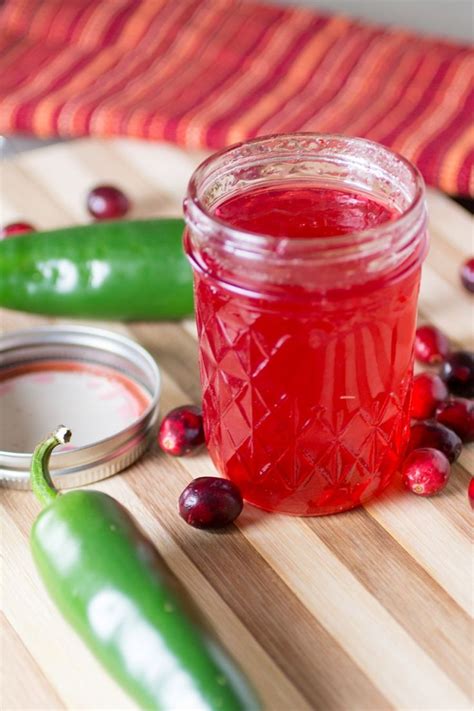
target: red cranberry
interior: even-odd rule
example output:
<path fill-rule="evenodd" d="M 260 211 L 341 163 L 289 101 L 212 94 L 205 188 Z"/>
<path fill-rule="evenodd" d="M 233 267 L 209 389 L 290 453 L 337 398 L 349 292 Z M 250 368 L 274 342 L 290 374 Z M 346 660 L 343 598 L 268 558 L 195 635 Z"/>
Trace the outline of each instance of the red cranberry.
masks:
<path fill-rule="evenodd" d="M 446 386 L 439 376 L 431 373 L 422 373 L 414 377 L 410 412 L 413 419 L 426 419 L 434 415 L 436 408 L 448 397 L 448 391 Z"/>
<path fill-rule="evenodd" d="M 188 524 L 197 528 L 218 528 L 226 526 L 234 521 L 242 511 L 243 501 L 239 490 L 234 483 L 228 480 L 215 477 L 201 477 L 195 479 L 184 489 L 179 498 L 179 514 Z"/>
<path fill-rule="evenodd" d="M 450 348 L 449 340 L 444 333 L 434 326 L 430 325 L 425 325 L 420 327 L 416 330 L 414 350 L 417 360 L 424 363 L 432 364 L 441 362 L 449 354 Z"/>
<path fill-rule="evenodd" d="M 474 352 L 470 351 L 457 351 L 450 355 L 442 365 L 440 372 L 441 377 L 446 383 L 449 390 L 455 395 L 469 398 L 474 397 Z"/>
<path fill-rule="evenodd" d="M 204 444 L 204 437 L 202 413 L 201 408 L 191 405 L 186 405 L 174 409 L 167 414 L 162 420 L 158 435 L 158 441 L 159 445 L 163 451 L 174 456 L 180 456 L 189 454 Z"/>
<path fill-rule="evenodd" d="M 410 431 L 410 439 L 407 448 L 407 454 L 416 449 L 423 448 L 433 448 L 442 452 L 452 464 L 459 456 L 462 449 L 462 442 L 456 433 L 444 425 L 432 420 L 414 423 Z"/>
<path fill-rule="evenodd" d="M 436 420 L 452 430 L 466 443 L 474 441 L 474 401 L 460 398 L 451 398 L 446 402 L 441 404 L 436 411 Z"/>
<path fill-rule="evenodd" d="M 468 489 L 468 496 L 471 507 L 474 511 L 474 477 L 472 477 L 469 484 Z"/>
<path fill-rule="evenodd" d="M 403 465 L 402 470 L 402 476 L 405 487 L 414 493 L 421 496 L 430 496 L 439 493 L 446 485 L 448 481 L 450 473 L 450 465 L 446 456 L 441 452 L 436 449 L 428 448 L 422 448 L 414 451 L 408 456 Z"/>
<path fill-rule="evenodd" d="M 16 222 L 5 225 L 1 230 L 0 234 L 0 238 L 4 238 L 16 236 L 36 231 L 34 227 L 30 223 L 24 222 Z"/>
<path fill-rule="evenodd" d="M 107 219 L 114 219 L 122 217 L 130 210 L 130 204 L 129 200 L 121 190 L 113 186 L 106 185 L 96 187 L 90 191 L 87 197 L 87 208 L 90 214 L 98 220 Z"/>
<path fill-rule="evenodd" d="M 461 279 L 462 283 L 467 290 L 474 293 L 474 257 L 471 257 L 464 262 L 461 267 L 460 274 Z"/>

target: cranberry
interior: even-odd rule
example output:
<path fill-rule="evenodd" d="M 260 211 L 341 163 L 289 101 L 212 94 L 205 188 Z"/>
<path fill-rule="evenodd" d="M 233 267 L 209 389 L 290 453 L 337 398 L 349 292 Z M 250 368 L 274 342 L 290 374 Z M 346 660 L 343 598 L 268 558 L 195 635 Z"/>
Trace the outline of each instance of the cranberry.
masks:
<path fill-rule="evenodd" d="M 436 411 L 436 420 L 447 427 L 454 431 L 465 443 L 474 441 L 474 401 L 460 398 L 451 398 L 446 402 L 441 404 Z"/>
<path fill-rule="evenodd" d="M 471 257 L 464 262 L 461 267 L 460 274 L 461 279 L 462 283 L 467 290 L 474 293 L 474 257 Z"/>
<path fill-rule="evenodd" d="M 448 481 L 450 473 L 450 464 L 446 456 L 441 452 L 436 449 L 428 448 L 422 448 L 413 451 L 407 458 L 404 463 L 402 469 L 402 476 L 405 487 L 414 493 L 421 496 L 428 496 L 436 494 L 442 490 L 446 485 Z"/>
<path fill-rule="evenodd" d="M 472 477 L 469 484 L 468 489 L 468 496 L 471 507 L 474 511 L 474 477 Z"/>
<path fill-rule="evenodd" d="M 24 234 L 36 231 L 34 227 L 30 223 L 24 222 L 16 222 L 5 225 L 1 230 L 0 234 L 0 238 L 5 238 L 14 236 L 18 236 Z"/>
<path fill-rule="evenodd" d="M 454 394 L 463 397 L 474 397 L 474 352 L 470 351 L 458 351 L 451 354 L 442 365 L 440 372 L 441 377 L 446 383 L 449 390 Z"/>
<path fill-rule="evenodd" d="M 215 477 L 201 477 L 195 479 L 184 489 L 179 498 L 179 514 L 188 524 L 197 528 L 218 528 L 226 526 L 234 521 L 242 511 L 243 501 L 239 489 L 231 481 Z"/>
<path fill-rule="evenodd" d="M 90 214 L 98 220 L 107 219 L 113 219 L 122 217 L 130 210 L 130 204 L 129 200 L 121 190 L 115 187 L 108 185 L 94 187 L 87 196 L 87 208 Z"/>
<path fill-rule="evenodd" d="M 462 449 L 462 443 L 457 434 L 447 427 L 442 424 L 432 420 L 422 421 L 411 425 L 410 438 L 407 448 L 407 454 L 416 449 L 423 448 L 433 448 L 442 452 L 452 464 L 459 456 Z"/>
<path fill-rule="evenodd" d="M 431 373 L 422 373 L 414 377 L 410 412 L 413 419 L 425 419 L 431 417 L 435 413 L 437 406 L 441 404 L 448 396 L 448 391 L 446 386 L 439 376 Z"/>
<path fill-rule="evenodd" d="M 416 330 L 414 347 L 415 357 L 421 362 L 430 364 L 439 363 L 449 354 L 450 346 L 447 336 L 434 326 L 430 325 L 421 326 Z"/>
<path fill-rule="evenodd" d="M 158 441 L 159 445 L 163 451 L 174 456 L 180 456 L 189 454 L 194 451 L 204 443 L 204 437 L 202 413 L 201 408 L 191 405 L 187 405 L 176 408 L 171 411 L 163 418 L 158 435 Z"/>

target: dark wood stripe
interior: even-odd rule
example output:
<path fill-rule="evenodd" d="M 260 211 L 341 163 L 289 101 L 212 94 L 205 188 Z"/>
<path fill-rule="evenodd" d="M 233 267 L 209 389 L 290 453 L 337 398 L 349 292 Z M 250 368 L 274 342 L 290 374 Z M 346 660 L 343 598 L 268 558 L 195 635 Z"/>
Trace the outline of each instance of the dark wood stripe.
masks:
<path fill-rule="evenodd" d="M 408 633 L 459 686 L 469 694 L 472 686 L 470 621 L 468 616 L 449 595 L 396 541 L 386 530 L 363 509 L 355 509 L 342 515 L 304 519 L 307 525 L 358 579 Z"/>
<path fill-rule="evenodd" d="M 170 496 L 177 498 L 182 487 L 190 478 L 178 460 L 151 452 L 144 462 L 138 463 L 127 483 L 152 513 L 157 517 L 179 547 L 184 551 L 263 648 L 306 699 L 312 708 L 339 711 L 350 708 L 356 697 L 359 708 L 379 710 L 392 708 L 389 703 L 344 650 L 311 614 L 265 560 L 252 546 L 237 528 L 216 535 L 192 529 L 178 519 L 175 507 L 170 505 Z M 163 491 L 163 498 L 155 494 L 163 485 L 174 494 Z"/>

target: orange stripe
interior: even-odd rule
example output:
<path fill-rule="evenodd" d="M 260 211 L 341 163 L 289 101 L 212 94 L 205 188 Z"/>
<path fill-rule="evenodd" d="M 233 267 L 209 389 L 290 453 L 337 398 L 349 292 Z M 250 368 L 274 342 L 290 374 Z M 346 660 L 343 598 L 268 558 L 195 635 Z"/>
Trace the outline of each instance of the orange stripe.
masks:
<path fill-rule="evenodd" d="M 61 51 L 51 63 L 44 68 L 34 81 L 10 95 L 6 98 L 3 106 L 4 110 L 12 113 L 14 121 L 17 112 L 23 105 L 34 101 L 37 95 L 47 88 L 48 84 L 53 83 L 60 75 L 64 73 L 78 61 L 77 52 L 73 49 Z M 42 130 L 43 126 L 41 122 L 38 128 L 33 120 L 32 126 L 32 130 L 40 135 L 46 135 Z"/>
<path fill-rule="evenodd" d="M 64 102 L 69 96 L 81 94 L 89 85 L 93 76 L 99 76 L 115 63 L 121 51 L 116 47 L 112 46 L 93 57 L 86 70 L 79 72 L 71 77 L 67 83 L 38 102 L 32 118 L 32 124 L 35 131 L 42 135 L 48 135 L 57 128 L 61 134 L 67 135 L 71 117 L 70 112 L 66 112 L 60 114 L 57 127 L 54 122 L 54 114 L 58 106 Z"/>
<path fill-rule="evenodd" d="M 186 32 L 176 34 L 174 41 L 167 49 L 165 54 L 160 53 L 156 56 L 156 43 L 153 37 L 150 47 L 150 64 L 144 77 L 140 72 L 128 85 L 128 89 L 135 85 L 135 92 L 127 91 L 127 98 L 125 102 L 121 100 L 120 95 L 116 96 L 111 95 L 107 102 L 102 104 L 101 111 L 101 116 L 97 115 L 97 122 L 94 126 L 100 125 L 100 121 L 107 121 L 107 130 L 114 134 L 120 132 L 120 124 L 122 117 L 127 116 L 127 126 L 129 130 L 143 136 L 144 130 L 144 122 L 149 116 L 153 106 L 151 96 L 157 96 L 156 86 L 149 77 L 154 74 L 158 77 L 160 87 L 159 100 L 181 85 L 176 79 L 180 74 L 181 66 L 185 67 L 190 61 L 196 48 L 200 43 L 199 37 L 194 37 Z M 195 23 L 199 23 L 204 32 L 215 19 L 204 5 L 193 5 L 192 13 L 185 23 L 191 27 Z M 133 109 L 141 100 L 147 103 L 143 112 Z M 170 16 L 169 23 L 180 23 L 182 15 L 178 13 L 178 17 Z M 177 5 L 175 9 L 183 10 Z M 205 17 L 200 19 L 202 13 Z M 168 86 L 166 91 L 166 81 Z"/>
<path fill-rule="evenodd" d="M 231 111 L 232 107 L 241 102 L 243 97 L 251 94 L 255 89 L 256 84 L 260 83 L 273 67 L 273 63 L 277 61 L 283 42 L 287 45 L 292 43 L 303 28 L 302 17 L 299 22 L 289 22 L 288 17 L 282 16 L 279 21 L 266 36 L 264 44 L 258 46 L 259 56 L 254 55 L 246 71 L 241 67 L 239 76 L 230 78 L 226 89 L 220 88 L 217 94 L 210 94 L 198 110 L 182 121 L 180 125 L 178 142 L 186 146 L 202 147 L 205 142 L 205 134 L 208 128 L 222 116 Z"/>
<path fill-rule="evenodd" d="M 61 74 L 66 72 L 68 68 L 78 61 L 77 51 L 73 48 L 64 49 L 56 55 L 48 65 L 44 66 L 41 70 L 30 83 L 14 92 L 7 98 L 17 106 L 33 101 L 38 94 L 39 94 Z"/>
<path fill-rule="evenodd" d="M 303 121 L 307 120 L 307 115 L 316 116 L 318 112 L 337 92 L 337 85 L 345 80 L 351 70 L 354 61 L 360 57 L 360 49 L 362 45 L 367 43 L 367 33 L 351 33 L 349 27 L 346 35 L 342 34 L 326 52 L 322 61 L 317 70 L 301 92 L 295 95 L 292 99 L 277 116 L 269 118 L 266 122 L 260 125 L 259 132 L 287 131 L 300 130 Z"/>
<path fill-rule="evenodd" d="M 391 106 L 397 95 L 403 95 L 403 90 L 408 78 L 413 71 L 415 63 L 418 59 L 419 53 L 419 49 L 412 46 L 408 46 L 398 66 L 390 76 L 388 81 L 384 79 L 384 88 L 378 92 L 370 107 L 370 111 L 362 113 L 358 120 L 356 117 L 351 123 L 351 132 L 355 135 L 361 136 L 365 134 L 369 126 L 377 125 L 380 114 L 385 115 L 387 112 L 387 108 Z"/>
<path fill-rule="evenodd" d="M 77 32 L 77 46 L 90 48 L 90 38 L 94 38 L 97 45 L 100 37 L 102 36 L 105 26 L 110 25 L 113 21 L 118 13 L 122 11 L 124 3 L 115 0 L 113 12 L 107 2 L 106 4 L 97 3 L 94 8 L 92 13 L 86 18 L 81 30 Z M 76 35 L 76 27 L 75 32 Z"/>
<path fill-rule="evenodd" d="M 146 75 L 140 72 L 138 79 L 135 79 L 137 69 L 146 62 L 148 54 L 152 58 L 157 43 L 169 32 L 175 19 L 175 14 L 180 12 L 177 4 L 167 18 L 160 13 L 161 23 L 156 32 L 150 30 L 147 36 L 140 41 L 140 52 L 133 51 L 109 70 L 104 81 L 93 85 L 74 100 L 67 103 L 64 118 L 61 112 L 60 122 L 66 131 L 77 132 L 81 134 L 86 130 L 86 119 L 90 116 L 92 106 L 98 123 L 103 122 L 103 129 L 97 126 L 95 130 L 98 134 L 102 129 L 107 136 L 108 125 L 114 121 L 111 108 L 106 113 L 104 108 L 109 99 L 120 101 L 123 94 L 121 89 L 115 87 L 127 78 L 127 89 L 136 81 L 143 82 Z M 116 45 L 117 50 L 123 57 L 123 47 Z M 126 69 L 124 69 L 124 61 L 126 62 Z"/>
<path fill-rule="evenodd" d="M 54 94 L 49 94 L 43 99 L 39 99 L 32 113 L 31 122 L 32 130 L 40 136 L 48 136 L 54 133 L 55 127 L 52 121 L 52 115 L 58 104 L 58 100 L 54 98 Z M 35 80 L 34 84 L 35 88 L 44 88 L 48 83 L 52 83 L 62 74 L 68 71 L 68 67 L 72 67 L 77 63 L 78 59 L 77 53 L 73 48 L 67 51 L 63 51 L 58 59 L 61 59 L 60 66 L 53 66 L 49 65 L 48 70 L 42 75 L 40 80 Z M 69 77 L 61 89 L 71 92 Z M 80 72 L 76 75 L 78 78 L 86 76 Z M 28 101 L 34 101 L 33 95 Z M 72 79 L 74 74 L 70 74 Z"/>
<path fill-rule="evenodd" d="M 74 21 L 72 29 L 70 31 L 70 39 L 69 44 L 77 47 L 81 49 L 90 50 L 95 49 L 96 43 L 96 37 L 91 34 L 86 37 L 85 34 L 84 29 L 88 24 L 90 19 L 96 14 L 97 8 L 98 7 L 91 4 L 83 14 L 78 16 Z"/>
<path fill-rule="evenodd" d="M 412 160 L 416 160 L 421 153 L 433 138 L 453 117 L 464 103 L 472 85 L 472 63 L 469 57 L 465 57 L 455 69 L 453 66 L 453 76 L 449 78 L 442 96 L 438 104 L 438 91 L 434 98 L 431 107 L 431 113 L 429 105 L 419 117 L 414 127 L 414 132 L 409 134 L 406 140 L 402 145 L 401 150 L 412 156 Z M 422 138 L 415 134 L 417 126 L 422 123 Z M 444 101 L 448 93 L 454 94 L 451 101 Z"/>
<path fill-rule="evenodd" d="M 180 44 L 186 46 L 179 57 L 177 51 L 167 64 L 162 73 L 165 78 L 172 77 L 176 73 L 179 77 L 179 69 L 192 61 L 201 44 L 201 38 L 206 36 L 206 33 L 211 32 L 213 27 L 221 19 L 214 13 L 209 11 L 209 6 L 205 7 L 201 6 L 200 11 L 205 11 L 207 13 L 201 21 L 199 34 L 190 30 L 188 34 L 182 36 Z M 151 104 L 147 107 L 149 115 L 151 109 L 156 112 L 147 130 L 147 136 L 151 138 L 163 138 L 165 127 L 170 117 L 165 112 L 160 114 L 160 105 L 170 97 L 173 92 L 179 93 L 180 89 L 184 92 L 186 91 L 186 84 L 181 84 L 181 78 L 177 78 L 177 80 L 168 85 L 168 90 L 160 93 L 158 101 Z M 178 98 L 175 107 L 175 111 L 179 110 L 180 106 Z M 203 81 L 202 77 L 199 77 L 199 81 Z"/>
<path fill-rule="evenodd" d="M 139 106 L 137 111 L 132 111 L 128 126 L 132 120 L 134 126 L 140 121 L 145 121 L 151 110 L 162 112 L 166 102 L 173 102 L 175 112 L 179 112 L 179 93 L 185 93 L 185 100 L 189 100 L 189 86 L 193 86 L 201 93 L 201 77 L 195 75 L 206 69 L 203 63 L 205 54 L 213 51 L 213 47 L 202 50 L 199 64 L 189 61 L 193 48 L 201 43 L 200 38 L 196 38 L 196 44 L 188 45 L 188 36 L 181 35 L 180 40 L 185 46 L 186 55 L 179 55 L 179 45 L 173 45 L 173 52 L 175 56 L 175 61 L 184 66 L 178 73 L 176 64 L 165 62 L 162 55 L 157 56 L 150 68 L 149 73 L 158 72 L 159 64 L 164 65 L 159 72 L 159 79 L 161 88 L 157 101 L 150 104 L 150 100 L 142 110 Z M 145 103 L 147 97 L 157 93 L 151 82 L 138 84 L 136 93 L 127 94 L 127 103 L 120 105 L 126 115 L 140 100 Z M 212 34 L 212 40 L 214 44 L 221 31 L 227 32 L 233 30 L 233 26 L 228 27 L 225 22 L 218 28 L 217 32 L 206 26 L 212 19 L 210 14 L 202 23 L 204 30 L 204 36 Z M 192 23 L 196 22 L 196 16 L 193 15 Z M 179 73 L 179 78 L 174 76 Z"/>
<path fill-rule="evenodd" d="M 251 34 L 247 31 L 244 44 L 239 49 L 239 62 L 230 71 L 228 63 L 224 66 L 222 71 L 213 77 L 219 80 L 213 84 L 213 88 L 203 98 L 202 96 L 182 115 L 176 128 L 176 139 L 179 145 L 202 147 L 205 143 L 205 134 L 209 126 L 222 115 L 228 111 L 230 106 L 238 104 L 244 96 L 251 94 L 254 89 L 256 82 L 261 81 L 263 73 L 255 56 L 265 56 L 265 64 L 272 63 L 272 45 L 281 28 L 283 23 L 293 26 L 285 13 L 262 32 L 261 22 L 255 23 Z M 231 42 L 239 41 L 240 21 L 232 27 Z M 216 50 L 223 50 L 218 46 L 213 48 L 211 60 L 216 64 Z M 203 71 L 215 72 L 211 66 L 203 67 Z M 292 30 L 288 27 L 288 42 L 291 42 Z M 218 81 L 228 73 L 228 78 Z"/>
<path fill-rule="evenodd" d="M 457 180 L 461 167 L 470 151 L 474 150 L 474 126 L 472 125 L 467 127 L 454 144 L 448 150 L 443 160 L 439 173 L 439 179 L 440 187 L 450 193 L 455 194 L 457 191 Z"/>
<path fill-rule="evenodd" d="M 90 105 L 94 102 L 95 96 L 101 96 L 107 88 L 113 81 L 115 77 L 123 78 L 123 64 L 114 69 L 117 62 L 123 55 L 123 48 L 118 43 L 100 50 L 84 70 L 71 77 L 69 83 L 47 96 L 37 107 L 38 116 L 43 112 L 49 114 L 45 122 L 49 121 L 57 107 L 63 103 L 68 102 L 58 117 L 58 131 L 64 135 L 77 132 L 83 134 L 82 109 L 88 112 Z M 96 87 L 91 89 L 91 85 L 97 76 L 104 76 L 105 81 L 101 82 Z M 135 54 L 135 64 L 144 60 L 142 56 Z M 165 23 L 161 29 L 161 34 L 165 33 L 168 29 Z M 133 71 L 134 65 L 132 61 L 128 66 L 129 71 Z M 154 42 L 159 38 L 160 32 L 154 36 Z M 75 97 L 71 101 L 66 100 L 71 96 Z"/>
<path fill-rule="evenodd" d="M 415 76 L 397 106 L 375 127 L 370 132 L 370 139 L 377 141 L 382 136 L 389 133 L 398 125 L 417 102 L 420 95 L 431 82 L 440 65 L 440 57 L 433 53 L 427 52 Z"/>
<path fill-rule="evenodd" d="M 439 104 L 443 106 L 442 110 L 444 111 L 443 100 L 447 92 L 452 89 L 452 83 L 458 71 L 462 66 L 463 57 L 458 56 L 451 61 L 450 65 L 441 82 L 436 88 L 436 92 L 417 114 L 409 124 L 397 135 L 392 144 L 395 150 L 403 152 L 407 155 L 411 155 L 405 146 L 414 144 L 412 139 L 415 135 L 418 139 L 425 134 L 425 129 L 424 125 Z"/>
<path fill-rule="evenodd" d="M 39 135 L 52 135 L 56 129 L 54 114 L 64 97 L 81 92 L 89 84 L 94 76 L 98 76 L 114 62 L 119 51 L 113 46 L 99 52 L 86 67 L 71 75 L 64 85 L 55 90 L 48 92 L 47 96 L 39 100 L 36 106 L 31 120 L 33 128 Z M 80 17 L 74 26 L 73 35 L 78 37 L 78 46 L 85 36 L 86 31 L 97 31 L 98 27 L 97 22 L 94 26 L 94 19 L 99 15 L 100 5 L 95 7 L 91 6 L 92 11 Z M 111 21 L 110 13 L 105 13 L 101 10 L 102 14 L 107 21 Z M 70 23 L 64 23 L 65 28 L 70 26 Z M 73 46 L 69 50 L 74 51 Z M 75 54 L 75 60 L 79 59 Z"/>
<path fill-rule="evenodd" d="M 175 47 L 175 42 L 182 39 L 182 35 L 177 33 L 177 28 L 183 17 L 183 6 L 179 4 L 172 5 L 168 3 L 165 11 L 153 19 L 152 29 L 140 41 L 139 50 L 132 53 L 131 62 L 127 61 L 127 85 L 126 96 L 121 88 L 115 91 L 113 81 L 106 88 L 107 92 L 101 91 L 100 103 L 96 110 L 100 107 L 101 116 L 97 115 L 97 126 L 102 122 L 109 127 L 112 131 L 117 123 L 112 115 L 116 106 L 120 111 L 121 115 L 125 115 L 129 109 L 138 104 L 139 100 L 152 89 L 156 95 L 156 84 L 160 83 L 160 96 L 163 73 L 158 68 L 160 63 L 166 67 L 167 57 Z M 165 52 L 157 52 L 157 48 L 164 39 L 171 35 L 175 35 L 175 41 L 168 46 Z M 123 78 L 123 63 L 114 70 L 112 77 L 120 82 Z M 176 53 L 176 62 L 180 59 L 178 51 Z M 110 112 L 109 118 L 105 115 L 106 111 Z M 141 69 L 145 63 L 146 69 Z M 161 19 L 157 24 L 157 17 Z M 155 83 L 151 80 L 155 76 Z M 193 18 L 194 14 L 187 16 Z"/>
<path fill-rule="evenodd" d="M 341 90 L 334 99 L 321 111 L 302 126 L 302 130 L 306 130 L 309 125 L 316 125 L 318 131 L 329 131 L 338 132 L 348 116 L 358 115 L 359 106 L 364 106 L 367 95 L 374 91 L 377 86 L 377 77 L 383 81 L 384 62 L 393 56 L 393 51 L 398 49 L 401 43 L 401 38 L 397 36 L 388 37 L 379 37 L 364 53 Z"/>
<path fill-rule="evenodd" d="M 466 107 L 456 112 L 452 119 L 447 121 L 443 127 L 432 136 L 423 149 L 416 157 L 416 163 L 423 174 L 426 174 L 427 178 L 431 184 L 439 184 L 439 176 L 443 169 L 447 153 L 451 146 L 455 145 L 459 139 L 465 132 L 469 122 L 466 115 L 467 107 L 470 97 L 470 93 L 468 90 L 464 104 Z M 461 178 L 462 168 L 463 164 L 461 163 L 459 178 Z M 457 191 L 454 187 L 449 192 L 454 193 Z"/>
<path fill-rule="evenodd" d="M 310 75 L 316 62 L 320 59 L 332 43 L 346 33 L 349 28 L 349 22 L 346 18 L 334 17 L 325 28 L 324 33 L 317 33 L 313 39 L 305 48 L 284 78 L 278 83 L 270 93 L 264 96 L 230 127 L 227 136 L 228 142 L 232 143 L 243 139 L 252 132 L 252 127 L 264 121 L 283 100 L 288 99 L 298 91 L 298 87 L 302 85 Z"/>
<path fill-rule="evenodd" d="M 117 45 L 123 48 L 128 47 L 136 46 L 146 35 L 156 15 L 159 14 L 165 5 L 169 4 L 168 0 L 149 0 L 141 3 L 138 10 L 131 15 L 124 28 L 121 34 L 120 39 Z M 188 0 L 180 0 L 175 4 L 182 7 L 185 1 L 188 2 Z"/>

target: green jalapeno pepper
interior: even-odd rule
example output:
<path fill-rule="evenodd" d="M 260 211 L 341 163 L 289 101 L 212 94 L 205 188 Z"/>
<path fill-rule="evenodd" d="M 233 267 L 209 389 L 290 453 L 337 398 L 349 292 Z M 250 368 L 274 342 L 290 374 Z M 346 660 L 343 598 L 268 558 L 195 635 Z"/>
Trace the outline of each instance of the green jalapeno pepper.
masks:
<path fill-rule="evenodd" d="M 98 491 L 78 490 L 61 494 L 54 488 L 48 469 L 49 458 L 54 447 L 70 440 L 70 431 L 61 427 L 35 449 L 32 462 L 31 483 L 34 493 L 45 507 L 34 524 L 31 535 L 31 548 L 38 571 L 50 595 L 65 617 L 107 670 L 142 708 L 181 711 L 239 711 L 260 709 L 255 695 L 225 652 L 205 628 L 170 571 L 152 544 L 140 530 L 126 509 L 110 496 Z"/>
<path fill-rule="evenodd" d="M 47 232 L 29 234 L 0 241 L 0 306 L 48 315 L 127 320 L 146 319 L 150 320 L 180 318 L 193 312 L 192 272 L 182 249 L 183 219 L 169 218 L 156 220 L 102 222 Z"/>

